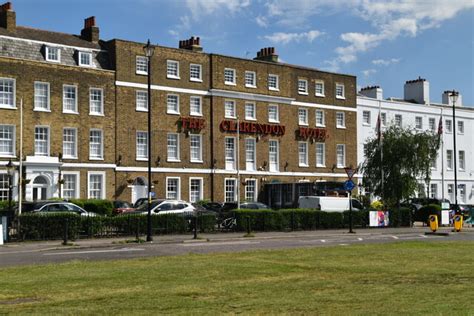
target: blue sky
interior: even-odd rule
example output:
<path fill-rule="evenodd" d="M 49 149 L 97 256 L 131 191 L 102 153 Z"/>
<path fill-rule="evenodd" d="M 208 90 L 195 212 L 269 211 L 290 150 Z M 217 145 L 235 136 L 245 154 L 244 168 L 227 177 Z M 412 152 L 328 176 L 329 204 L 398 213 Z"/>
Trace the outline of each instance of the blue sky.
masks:
<path fill-rule="evenodd" d="M 84 18 L 94 15 L 104 40 L 115 38 L 144 42 L 149 38 L 154 43 L 165 46 L 178 47 L 178 40 L 186 39 L 193 35 L 201 37 L 201 44 L 206 52 L 253 59 L 260 48 L 274 46 L 282 61 L 326 70 L 356 75 L 359 88 L 369 85 L 380 85 L 384 91 L 384 97 L 403 97 L 403 82 L 420 77 L 429 79 L 431 100 L 440 103 L 442 91 L 454 88 L 462 93 L 464 105 L 474 106 L 474 51 L 474 0 L 421 0 L 383 1 L 361 0 L 179 0 L 172 1 L 142 0 L 67 0 L 11 0 L 16 13 L 18 25 L 68 33 L 78 34 L 82 28 Z"/>

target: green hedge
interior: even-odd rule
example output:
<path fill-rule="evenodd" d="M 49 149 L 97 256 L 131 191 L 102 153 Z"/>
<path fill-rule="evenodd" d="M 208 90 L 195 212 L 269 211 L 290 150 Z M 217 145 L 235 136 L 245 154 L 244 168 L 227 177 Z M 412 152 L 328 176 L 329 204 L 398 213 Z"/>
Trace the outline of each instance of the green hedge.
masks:
<path fill-rule="evenodd" d="M 19 216 L 20 224 L 20 238 L 23 240 L 36 240 L 59 239 L 63 238 L 66 220 L 68 223 L 68 238 L 73 240 L 82 237 L 133 236 L 136 235 L 144 235 L 147 231 L 147 216 L 136 214 L 111 217 L 99 216 L 81 216 L 70 213 L 49 213 L 39 214 L 27 213 Z M 191 231 L 193 228 L 191 219 L 172 214 L 154 215 L 151 217 L 152 221 L 152 231 L 154 235 L 161 234 L 185 233 Z M 198 217 L 198 228 L 200 232 L 211 232 L 215 230 L 216 223 L 214 215 L 205 214 Z"/>
<path fill-rule="evenodd" d="M 435 204 L 430 204 L 422 207 L 414 213 L 414 221 L 421 221 L 427 223 L 428 223 L 428 219 L 429 215 L 435 214 L 438 215 L 438 219 L 440 222 L 441 216 L 441 208 L 439 205 Z"/>
<path fill-rule="evenodd" d="M 113 211 L 113 202 L 108 200 L 94 199 L 72 199 L 71 202 L 85 209 L 86 211 L 95 213 L 97 214 L 111 216 Z"/>

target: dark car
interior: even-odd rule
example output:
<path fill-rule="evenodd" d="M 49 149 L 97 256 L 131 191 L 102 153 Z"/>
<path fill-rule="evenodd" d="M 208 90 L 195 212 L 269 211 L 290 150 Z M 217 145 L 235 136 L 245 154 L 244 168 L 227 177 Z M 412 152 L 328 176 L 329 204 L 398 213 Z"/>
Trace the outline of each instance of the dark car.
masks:
<path fill-rule="evenodd" d="M 49 203 L 43 204 L 39 209 L 35 209 L 33 212 L 40 214 L 51 213 L 72 213 L 83 216 L 97 216 L 97 213 L 89 212 L 78 206 L 72 203 L 67 202 L 55 201 L 49 201 Z"/>
<path fill-rule="evenodd" d="M 243 202 L 245 203 L 241 203 L 240 206 L 241 209 L 271 209 L 269 206 L 263 203 L 257 202 Z"/>
<path fill-rule="evenodd" d="M 417 211 L 422 207 L 426 205 L 433 204 L 435 204 L 441 206 L 442 203 L 450 203 L 449 200 L 445 199 L 423 198 L 411 198 L 407 200 L 402 202 L 401 205 L 403 207 L 408 207 L 412 209 L 413 211 Z"/>
<path fill-rule="evenodd" d="M 125 201 L 120 201 L 118 200 L 113 202 L 113 214 L 116 215 L 128 212 L 135 210 L 135 208 L 133 208 L 131 204 Z"/>

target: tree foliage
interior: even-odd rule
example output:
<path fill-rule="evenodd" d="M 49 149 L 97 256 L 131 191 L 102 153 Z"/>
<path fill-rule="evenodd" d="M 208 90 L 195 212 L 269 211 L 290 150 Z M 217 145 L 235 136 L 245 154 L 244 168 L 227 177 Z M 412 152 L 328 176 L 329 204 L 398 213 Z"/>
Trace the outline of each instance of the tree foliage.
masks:
<path fill-rule="evenodd" d="M 390 126 L 383 134 L 381 142 L 377 137 L 368 139 L 365 145 L 364 153 L 366 158 L 361 168 L 364 178 L 364 185 L 369 188 L 376 195 L 381 196 L 386 205 L 395 205 L 400 201 L 413 195 L 418 188 L 419 178 L 429 183 L 431 175 L 431 162 L 436 159 L 439 147 L 439 141 L 437 136 L 430 132 L 417 132 L 412 129 L 405 129 L 395 126 Z M 383 159 L 380 158 L 383 153 Z"/>

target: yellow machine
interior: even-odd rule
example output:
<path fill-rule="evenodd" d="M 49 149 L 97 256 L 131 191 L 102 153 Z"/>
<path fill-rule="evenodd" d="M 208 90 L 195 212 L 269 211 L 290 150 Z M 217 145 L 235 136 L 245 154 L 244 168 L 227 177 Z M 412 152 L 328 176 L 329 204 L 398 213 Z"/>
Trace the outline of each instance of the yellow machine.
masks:
<path fill-rule="evenodd" d="M 460 232 L 462 228 L 463 224 L 463 216 L 459 214 L 457 214 L 453 217 L 454 225 L 454 229 L 456 232 Z"/>
<path fill-rule="evenodd" d="M 430 215 L 429 217 L 429 221 L 430 229 L 433 231 L 431 232 L 436 232 L 438 228 L 438 219 L 437 215 Z"/>

